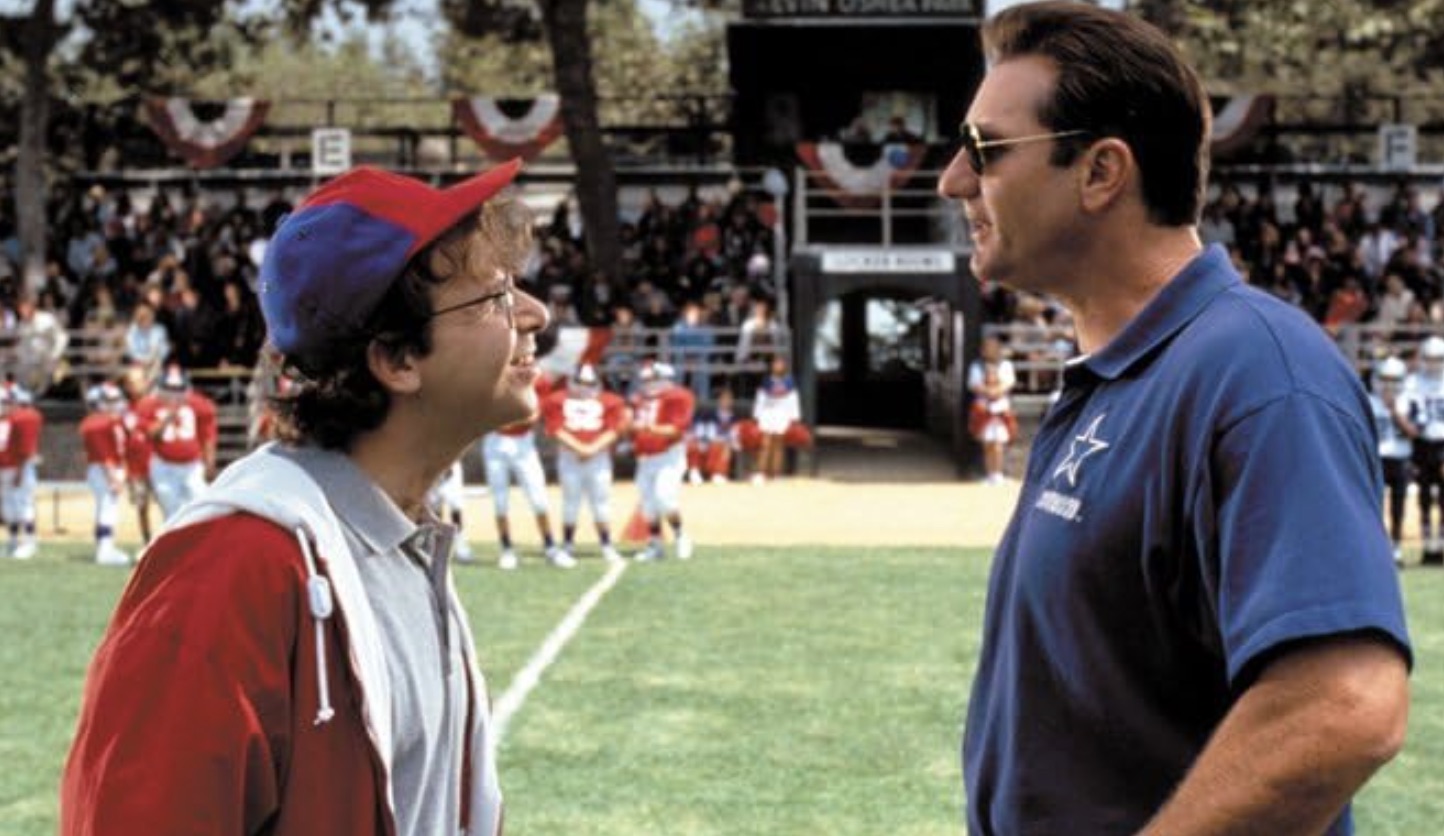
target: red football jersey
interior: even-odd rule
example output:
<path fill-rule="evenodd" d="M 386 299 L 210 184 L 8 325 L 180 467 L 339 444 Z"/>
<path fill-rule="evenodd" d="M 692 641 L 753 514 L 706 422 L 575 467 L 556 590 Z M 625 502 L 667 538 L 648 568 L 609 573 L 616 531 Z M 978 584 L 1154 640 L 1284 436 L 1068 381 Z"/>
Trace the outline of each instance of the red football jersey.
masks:
<path fill-rule="evenodd" d="M 7 415 L 6 417 L 0 417 L 0 468 L 11 468 L 16 466 L 11 456 L 11 448 L 12 428 L 10 420 Z"/>
<path fill-rule="evenodd" d="M 111 413 L 92 413 L 84 418 L 79 426 L 79 430 L 85 450 L 88 464 L 100 464 L 116 468 L 125 462 L 126 432 L 122 416 Z"/>
<path fill-rule="evenodd" d="M 18 406 L 10 411 L 10 439 L 6 446 L 6 454 L 9 458 L 9 464 L 12 468 L 32 459 L 40 449 L 40 427 L 45 426 L 45 417 L 33 406 Z"/>
<path fill-rule="evenodd" d="M 167 462 L 181 464 L 202 461 L 205 445 L 214 442 L 217 433 L 215 406 L 209 399 L 195 393 L 190 393 L 180 402 L 164 398 L 145 398 L 138 407 L 141 426 L 150 438 L 153 453 Z"/>
<path fill-rule="evenodd" d="M 583 444 L 589 444 L 608 431 L 617 432 L 622 428 L 625 414 L 625 402 L 616 394 L 604 391 L 593 397 L 579 397 L 569 391 L 555 392 L 543 402 L 542 409 L 547 434 L 554 437 L 563 429 Z"/>
<path fill-rule="evenodd" d="M 126 432 L 126 441 L 124 449 L 127 474 L 132 479 L 148 478 L 150 460 L 152 449 L 150 440 L 144 429 L 142 418 L 142 411 L 151 408 L 146 404 L 154 398 L 149 395 L 136 402 L 123 416 L 122 423 Z"/>
<path fill-rule="evenodd" d="M 695 403 L 695 398 L 689 389 L 679 386 L 671 386 L 656 394 L 643 395 L 638 402 L 633 425 L 635 451 L 639 455 L 649 455 L 663 452 L 675 444 L 681 443 L 692 422 Z M 663 427 L 676 429 L 676 434 L 670 436 L 659 434 L 656 430 Z"/>
<path fill-rule="evenodd" d="M 205 395 L 192 391 L 187 394 L 187 402 L 196 412 L 198 422 L 197 426 L 199 438 L 204 446 L 213 448 L 218 440 L 218 425 L 217 408 L 215 402 Z"/>

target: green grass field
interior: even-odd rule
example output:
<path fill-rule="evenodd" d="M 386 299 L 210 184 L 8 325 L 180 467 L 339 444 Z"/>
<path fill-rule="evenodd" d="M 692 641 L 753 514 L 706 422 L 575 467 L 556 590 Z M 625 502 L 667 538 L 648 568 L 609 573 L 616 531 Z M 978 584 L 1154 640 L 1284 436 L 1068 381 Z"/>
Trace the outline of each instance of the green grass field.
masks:
<path fill-rule="evenodd" d="M 963 710 L 976 652 L 988 556 L 975 550 L 709 549 L 691 563 L 629 566 L 513 719 L 501 752 L 509 834 L 634 834 L 959 834 L 962 802 L 957 754 Z M 127 574 L 87 564 L 79 547 L 71 555 L 55 549 L 30 562 L 0 561 L 0 832 L 9 836 L 53 834 L 56 820 L 56 785 L 77 710 L 83 672 Z M 1444 680 L 1435 662 L 1444 657 L 1444 573 L 1414 570 L 1404 574 L 1417 653 L 1410 740 L 1404 753 L 1366 789 L 1357 807 L 1360 834 L 1434 834 L 1444 816 Z M 465 566 L 459 575 L 495 698 L 577 599 L 603 574 L 598 561 L 566 574 L 529 564 L 515 574 Z"/>

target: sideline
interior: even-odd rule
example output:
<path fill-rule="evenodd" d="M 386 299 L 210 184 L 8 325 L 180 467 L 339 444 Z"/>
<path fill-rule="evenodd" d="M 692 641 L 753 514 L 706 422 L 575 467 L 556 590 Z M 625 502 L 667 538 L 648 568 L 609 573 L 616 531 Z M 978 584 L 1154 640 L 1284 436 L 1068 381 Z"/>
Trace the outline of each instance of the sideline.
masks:
<path fill-rule="evenodd" d="M 591 611 L 617 582 L 630 564 L 627 560 L 609 566 L 607 573 L 581 596 L 509 684 L 506 690 L 496 702 L 493 717 L 494 734 L 498 744 L 504 739 L 510 722 L 539 682 L 542 675 L 582 626 Z"/>

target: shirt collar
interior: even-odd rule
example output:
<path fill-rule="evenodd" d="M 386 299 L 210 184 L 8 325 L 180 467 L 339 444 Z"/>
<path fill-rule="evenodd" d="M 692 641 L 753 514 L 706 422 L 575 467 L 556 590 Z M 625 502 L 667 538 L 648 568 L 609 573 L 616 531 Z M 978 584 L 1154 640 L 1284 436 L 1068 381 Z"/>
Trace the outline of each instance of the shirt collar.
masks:
<path fill-rule="evenodd" d="M 1222 245 L 1213 244 L 1208 246 L 1162 287 L 1153 299 L 1102 349 L 1087 356 L 1065 371 L 1066 378 L 1084 370 L 1104 380 L 1116 379 L 1140 362 L 1194 319 L 1218 294 L 1242 283 Z"/>
<path fill-rule="evenodd" d="M 353 460 L 341 452 L 308 447 L 296 447 L 287 449 L 287 454 L 311 476 L 322 489 L 338 519 L 373 555 L 385 554 L 397 550 L 418 528 Z"/>

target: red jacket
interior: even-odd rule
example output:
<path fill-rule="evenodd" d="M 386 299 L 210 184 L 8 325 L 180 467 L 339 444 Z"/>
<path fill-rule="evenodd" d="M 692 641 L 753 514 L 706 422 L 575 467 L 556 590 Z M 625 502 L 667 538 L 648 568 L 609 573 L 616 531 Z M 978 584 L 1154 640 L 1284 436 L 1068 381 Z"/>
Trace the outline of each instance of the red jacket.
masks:
<path fill-rule="evenodd" d="M 325 502 L 308 478 L 311 491 L 283 489 L 299 480 L 272 463 L 246 468 L 248 461 L 266 457 L 266 448 L 235 464 L 148 549 L 124 592 L 88 673 L 77 731 L 61 782 L 61 836 L 197 833 L 234 835 L 395 834 L 384 751 L 390 734 L 389 694 L 371 617 L 353 563 L 336 553 L 339 528 L 305 511 Z M 472 835 L 500 834 L 500 802 L 485 706 L 485 685 L 473 668 L 472 740 L 465 762 L 463 813 Z M 292 525 L 316 532 L 316 570 L 330 581 L 336 605 L 331 618 L 313 618 L 307 594 L 308 567 Z M 270 503 L 297 511 L 298 518 L 274 521 L 237 509 Z M 323 665 L 317 657 L 317 624 L 325 646 Z M 335 714 L 318 723 L 327 705 Z M 323 669 L 329 694 L 319 688 Z"/>
<path fill-rule="evenodd" d="M 360 694 L 345 664 L 328 664 L 330 695 L 338 713 L 331 723 L 313 726 L 319 699 L 315 643 L 305 600 L 306 573 L 295 536 L 271 523 L 251 515 L 234 515 L 168 533 L 146 553 L 119 604 L 88 675 L 77 733 L 61 784 L 61 835 L 155 833 L 254 834 L 269 826 L 272 834 L 390 834 L 381 770 L 355 706 Z M 344 660 L 348 640 L 342 619 L 332 618 L 326 631 L 328 660 Z M 244 764 L 244 771 L 213 764 Z"/>

